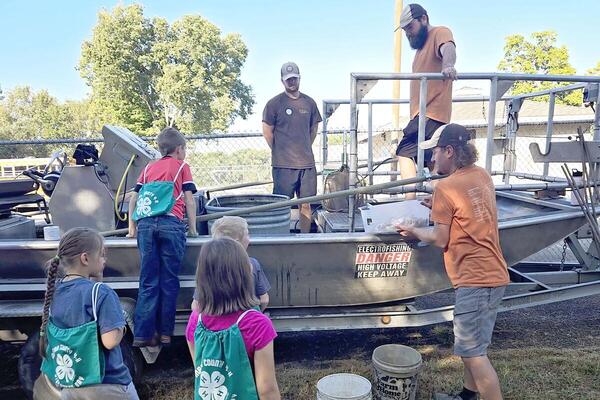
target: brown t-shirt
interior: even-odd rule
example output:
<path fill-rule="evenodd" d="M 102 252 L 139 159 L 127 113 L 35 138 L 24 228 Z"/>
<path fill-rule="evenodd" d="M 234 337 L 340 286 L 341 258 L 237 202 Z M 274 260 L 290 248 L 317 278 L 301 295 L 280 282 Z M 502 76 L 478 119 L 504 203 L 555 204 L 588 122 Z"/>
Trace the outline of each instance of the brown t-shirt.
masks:
<path fill-rule="evenodd" d="M 432 210 L 432 221 L 441 224 L 450 225 L 450 235 L 448 245 L 444 252 L 444 261 L 446 270 L 453 287 L 496 287 L 505 285 L 509 283 L 509 277 L 506 264 L 501 251 L 499 240 L 495 193 L 495 189 L 490 176 L 484 169 L 477 166 L 470 166 L 458 170 L 437 184 L 433 197 Z"/>
<path fill-rule="evenodd" d="M 450 42 L 454 43 L 452 33 L 448 28 L 440 26 L 432 28 L 429 32 L 428 37 L 423 47 L 416 52 L 413 62 L 412 69 L 413 73 L 440 73 L 442 69 L 442 58 L 440 50 L 441 46 L 445 43 Z M 427 91 L 426 117 L 445 123 L 450 122 L 451 112 L 452 88 L 452 80 L 428 80 Z M 420 80 L 411 80 L 410 87 L 410 111 L 411 119 L 415 117 L 419 112 L 419 104 Z"/>
<path fill-rule="evenodd" d="M 301 92 L 298 99 L 291 98 L 284 92 L 269 100 L 263 111 L 263 122 L 273 127 L 272 167 L 297 169 L 312 168 L 316 165 L 312 150 L 311 127 L 322 121 L 320 113 L 314 100 Z"/>

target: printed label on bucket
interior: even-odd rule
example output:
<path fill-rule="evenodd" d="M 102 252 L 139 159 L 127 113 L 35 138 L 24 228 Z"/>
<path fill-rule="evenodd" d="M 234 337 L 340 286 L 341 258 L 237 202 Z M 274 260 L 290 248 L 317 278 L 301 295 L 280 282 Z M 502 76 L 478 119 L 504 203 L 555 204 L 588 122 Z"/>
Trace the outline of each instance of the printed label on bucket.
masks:
<path fill-rule="evenodd" d="M 407 243 L 389 244 L 361 244 L 357 245 L 355 264 L 355 279 L 376 278 L 396 278 L 406 276 L 408 267 L 412 254 L 412 249 Z"/>
<path fill-rule="evenodd" d="M 380 400 L 415 400 L 416 394 L 417 376 L 409 377 L 405 378 L 386 375 L 386 372 L 378 371 L 375 367 L 374 372 L 376 380 L 375 383 L 375 399 Z"/>

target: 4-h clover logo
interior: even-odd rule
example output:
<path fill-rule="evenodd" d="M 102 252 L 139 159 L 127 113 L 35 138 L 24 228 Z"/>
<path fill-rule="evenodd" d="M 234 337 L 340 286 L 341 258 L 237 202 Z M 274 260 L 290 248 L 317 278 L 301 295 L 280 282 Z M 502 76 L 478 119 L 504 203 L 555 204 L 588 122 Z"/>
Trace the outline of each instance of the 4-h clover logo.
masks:
<path fill-rule="evenodd" d="M 75 372 L 73 368 L 73 361 L 70 356 L 66 354 L 62 355 L 58 354 L 56 356 L 56 362 L 57 366 L 55 372 L 58 379 L 62 380 L 64 379 L 67 383 L 73 381 Z"/>
<path fill-rule="evenodd" d="M 204 400 L 225 400 L 228 394 L 228 390 L 226 386 L 223 386 L 225 382 L 225 376 L 218 371 L 213 371 L 210 376 L 207 371 L 202 371 L 200 375 L 200 387 L 198 391 L 199 396 Z"/>
<path fill-rule="evenodd" d="M 152 211 L 151 207 L 152 201 L 150 197 L 140 197 L 137 202 L 136 206 L 138 206 L 136 210 L 139 215 L 144 216 L 148 215 Z"/>

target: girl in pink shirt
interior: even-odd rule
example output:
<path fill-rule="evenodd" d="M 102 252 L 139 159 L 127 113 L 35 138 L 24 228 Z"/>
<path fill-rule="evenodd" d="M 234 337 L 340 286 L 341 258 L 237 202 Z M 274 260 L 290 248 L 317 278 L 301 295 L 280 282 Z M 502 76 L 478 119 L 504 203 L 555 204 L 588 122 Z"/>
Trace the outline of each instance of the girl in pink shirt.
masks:
<path fill-rule="evenodd" d="M 254 293 L 254 289 L 251 263 L 243 247 L 234 240 L 227 238 L 213 240 L 203 245 L 200 253 L 196 276 L 196 282 L 199 310 L 190 317 L 186 330 L 187 343 L 194 362 L 198 385 L 198 378 L 202 372 L 204 365 L 196 365 L 208 350 L 200 347 L 205 343 L 206 332 L 227 332 L 233 330 L 240 333 L 245 351 L 244 357 L 248 357 L 249 363 L 243 364 L 253 369 L 257 395 L 259 399 L 280 400 L 280 395 L 275 375 L 273 345 L 273 340 L 277 335 L 269 318 L 255 309 L 259 302 Z M 197 390 L 205 390 L 203 381 Z M 238 333 L 230 333 L 232 337 Z"/>

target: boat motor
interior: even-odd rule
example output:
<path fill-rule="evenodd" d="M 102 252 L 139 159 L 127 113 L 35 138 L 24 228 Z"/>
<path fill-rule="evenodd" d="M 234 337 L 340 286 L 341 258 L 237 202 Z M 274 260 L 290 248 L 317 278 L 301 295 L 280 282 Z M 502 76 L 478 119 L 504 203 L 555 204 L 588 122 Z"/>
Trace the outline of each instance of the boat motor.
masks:
<path fill-rule="evenodd" d="M 138 177 L 149 161 L 160 158 L 160 153 L 146 142 L 127 129 L 115 126 L 105 125 L 101 131 L 105 141 L 100 156 L 94 161 L 94 148 L 78 145 L 80 165 L 71 165 L 64 168 L 51 196 L 49 205 L 54 224 L 58 225 L 62 233 L 73 227 L 89 227 L 102 232 L 114 230 L 127 225 L 127 207 L 131 191 L 135 186 Z"/>

